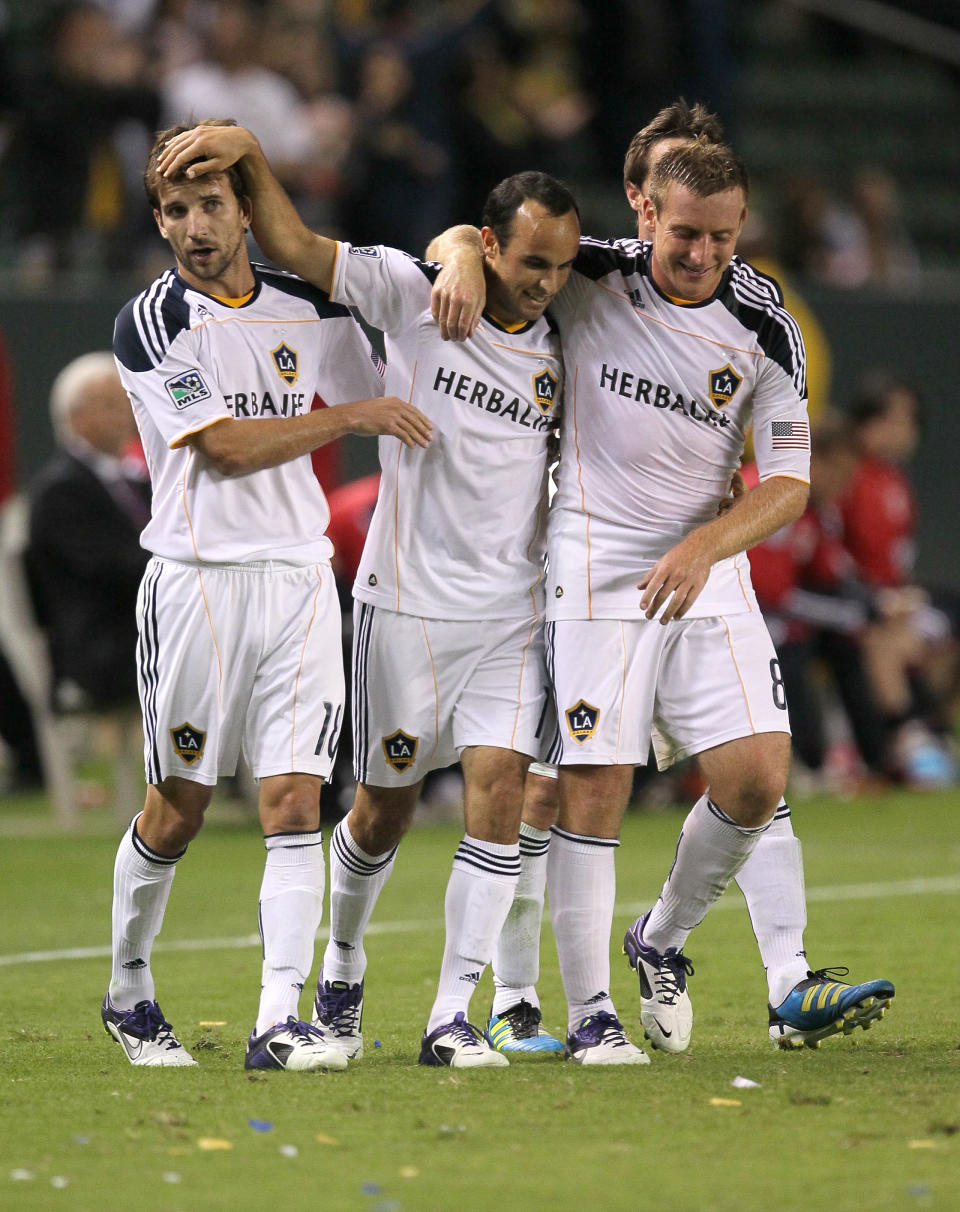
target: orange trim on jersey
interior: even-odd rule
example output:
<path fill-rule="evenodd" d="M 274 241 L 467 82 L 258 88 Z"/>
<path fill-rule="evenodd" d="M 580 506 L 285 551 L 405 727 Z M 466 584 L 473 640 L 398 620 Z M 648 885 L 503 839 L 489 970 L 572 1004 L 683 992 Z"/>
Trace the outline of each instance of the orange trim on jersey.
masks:
<path fill-rule="evenodd" d="M 706 336 L 702 333 L 689 331 L 670 324 L 663 320 L 644 312 L 637 311 L 626 297 L 618 292 L 599 283 L 593 283 L 600 289 L 605 291 L 630 308 L 633 315 L 638 322 L 642 320 L 657 324 L 670 331 L 705 342 L 723 349 L 729 349 L 762 359 L 768 356 L 761 350 L 745 349 L 741 347 Z"/>
<path fill-rule="evenodd" d="M 428 656 L 430 662 L 431 670 L 435 693 L 435 736 L 433 748 L 435 754 L 439 744 L 439 690 L 434 659 L 427 632 L 426 621 L 422 616 L 420 620 Z"/>
<path fill-rule="evenodd" d="M 513 334 L 522 331 L 531 327 L 533 322 L 525 320 L 510 322 L 504 321 L 489 310 L 486 314 L 492 320 L 503 330 L 508 333 Z"/>
<path fill-rule="evenodd" d="M 185 432 L 168 445 L 170 450 L 181 449 L 190 445 L 189 439 L 195 435 L 200 433 L 218 423 L 222 421 L 231 420 L 232 418 L 228 416 L 215 417 L 196 428 Z"/>
<path fill-rule="evenodd" d="M 189 447 L 187 460 L 181 480 L 181 487 L 182 501 L 184 512 L 190 533 L 191 543 L 195 557 L 199 563 L 201 558 L 199 552 L 196 541 L 194 529 L 187 501 L 186 482 L 189 469 L 190 463 L 195 453 L 193 449 Z"/>
<path fill-rule="evenodd" d="M 624 633 L 624 622 L 620 619 L 620 631 L 622 658 L 621 692 L 620 701 L 620 708 L 618 722 L 617 741 L 616 750 L 619 758 L 620 743 L 622 732 L 623 717 L 625 706 L 625 692 L 627 677 L 626 643 Z"/>
<path fill-rule="evenodd" d="M 530 357 L 550 359 L 557 362 L 561 361 L 561 356 L 557 355 L 545 350 L 533 350 L 514 347 L 500 342 L 490 341 L 491 347 Z"/>
<path fill-rule="evenodd" d="M 218 669 L 218 702 L 222 704 L 222 663 L 214 625 L 203 583 L 203 571 L 198 567 L 197 574 L 201 594 L 214 648 Z"/>
<path fill-rule="evenodd" d="M 582 467 L 580 457 L 579 437 L 577 422 L 577 390 L 579 367 L 574 370 L 572 413 L 577 466 L 577 478 L 580 489 L 581 503 L 581 510 L 586 519 L 587 567 L 586 571 L 587 593 L 587 619 L 592 618 L 592 602 L 590 566 L 591 562 L 590 537 L 590 525 L 591 515 L 586 509 L 584 492 L 582 480 Z"/>
<path fill-rule="evenodd" d="M 724 617 L 720 615 L 720 620 L 724 625 L 726 632 L 728 645 L 738 679 L 740 684 L 750 728 L 752 733 L 756 736 L 757 730 L 751 714 L 749 700 L 741 673 L 734 653 L 732 640 L 728 623 Z"/>
<path fill-rule="evenodd" d="M 748 607 L 750 613 L 754 613 L 754 608 L 751 602 L 744 585 L 742 576 L 741 565 L 739 561 L 740 556 L 746 553 L 741 552 L 735 554 L 734 561 L 734 567 L 738 577 L 738 582 L 740 586 L 741 592 Z"/>
<path fill-rule="evenodd" d="M 520 658 L 520 671 L 517 692 L 517 707 L 515 713 L 515 720 L 510 743 L 511 750 L 516 751 L 516 734 L 519 723 L 522 705 L 522 692 L 524 672 L 526 663 L 526 653 L 533 640 L 537 624 L 533 623 L 530 628 L 527 640 L 523 647 Z"/>
<path fill-rule="evenodd" d="M 400 611 L 399 538 L 399 516 L 400 480 L 401 457 L 405 448 L 403 443 L 398 440 L 398 447 L 395 486 L 394 527 L 395 578 L 396 584 L 396 610 Z M 408 404 L 412 402 L 418 366 L 418 362 L 414 362 L 407 399 Z"/>
<path fill-rule="evenodd" d="M 210 296 L 227 307 L 237 308 L 242 306 L 248 302 L 252 297 L 256 288 L 254 287 L 243 296 L 235 297 L 223 297 L 214 294 Z"/>
<path fill-rule="evenodd" d="M 323 585 L 323 578 L 319 566 L 315 566 L 315 570 L 318 577 L 317 589 L 314 595 L 311 614 L 307 626 L 293 690 L 290 757 L 290 773 L 295 772 L 297 768 L 295 758 L 296 719 L 297 713 L 298 691 L 306 652 L 312 627 L 317 615 L 317 604 Z"/>

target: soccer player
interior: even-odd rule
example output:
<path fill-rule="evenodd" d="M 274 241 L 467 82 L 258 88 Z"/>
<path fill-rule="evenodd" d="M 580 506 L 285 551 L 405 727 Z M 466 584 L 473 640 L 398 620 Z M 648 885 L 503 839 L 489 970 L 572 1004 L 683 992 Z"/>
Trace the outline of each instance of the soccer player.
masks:
<path fill-rule="evenodd" d="M 112 978 L 101 1009 L 104 1026 L 135 1066 L 194 1065 L 156 1001 L 150 958 L 177 866 L 200 829 L 218 776 L 233 773 L 240 749 L 259 783 L 259 810 L 267 852 L 258 908 L 263 954 L 261 999 L 243 1062 L 248 1069 L 343 1069 L 347 1058 L 328 1036 L 298 1016 L 298 998 L 312 965 L 314 938 L 322 910 L 324 870 L 319 820 L 320 789 L 332 766 L 341 723 L 344 684 L 338 607 L 325 528 L 328 507 L 310 466 L 310 450 L 347 433 L 390 434 L 395 445 L 426 446 L 431 422 L 406 401 L 379 397 L 382 385 L 373 354 L 349 310 L 290 275 L 250 265 L 245 242 L 252 211 L 237 171 L 162 176 L 157 165 L 166 143 L 188 128 L 180 126 L 159 134 L 146 164 L 145 187 L 160 232 L 170 245 L 177 263 L 120 311 L 113 344 L 119 372 L 133 406 L 152 480 L 154 506 L 141 542 L 152 553 L 139 594 L 137 663 L 144 728 L 147 787 L 145 805 L 119 844 L 114 873 Z"/>
<path fill-rule="evenodd" d="M 364 931 L 414 811 L 424 774 L 461 759 L 465 784 L 465 834 L 456 853 L 445 899 L 446 937 L 439 986 L 421 1041 L 420 1064 L 457 1067 L 504 1066 L 509 1062 L 468 1019 L 469 1000 L 492 951 L 513 898 L 520 866 L 518 838 L 525 772 L 546 731 L 549 697 L 541 648 L 547 471 L 563 383 L 558 336 L 543 312 L 567 279 L 581 238 L 577 206 L 566 188 L 542 173 L 524 173 L 501 182 L 486 201 L 481 237 L 488 304 L 470 346 L 446 346 L 430 314 L 431 287 L 439 267 L 386 247 L 353 247 L 308 232 L 275 181 L 253 136 L 211 129 L 170 144 L 168 166 L 202 156 L 201 168 L 238 162 L 257 210 L 256 238 L 271 257 L 331 291 L 331 298 L 358 308 L 367 321 L 385 332 L 388 389 L 414 401 L 433 422 L 435 439 L 421 457 L 381 444 L 381 489 L 355 584 L 354 743 L 358 787 L 353 808 L 334 831 L 331 846 L 331 933 L 318 982 L 315 1019 L 354 1057 L 362 1055 L 361 1020 L 365 970 Z M 621 1053 L 637 1065 L 649 1059 L 620 1036 Z"/>
<path fill-rule="evenodd" d="M 693 1017 L 685 982 L 693 968 L 681 949 L 688 935 L 774 822 L 782 843 L 750 884 L 749 899 L 771 986 L 770 1035 L 789 1047 L 872 1022 L 894 994 L 887 980 L 850 986 L 808 969 L 802 946 L 803 904 L 799 852 L 783 798 L 789 755 L 789 727 L 780 669 L 751 591 L 744 550 L 801 513 L 806 500 L 809 453 L 802 339 L 773 282 L 733 255 L 746 210 L 747 172 L 730 150 L 702 138 L 680 141 L 658 160 L 649 189 L 627 189 L 648 241 L 583 242 L 573 276 L 551 309 L 561 331 L 572 396 L 562 421 L 564 465 L 549 527 L 548 648 L 561 725 L 560 820 L 550 845 L 551 907 L 569 1010 L 568 1052 L 593 1046 L 604 1016 L 610 1016 L 608 940 L 614 897 L 613 853 L 636 762 L 645 762 L 652 729 L 660 766 L 696 754 L 709 788 L 684 822 L 675 862 L 657 904 L 628 930 L 624 947 L 641 980 L 642 1025 L 655 1047 L 678 1052 L 687 1046 Z M 712 515 L 742 454 L 746 426 L 753 420 L 761 483 L 719 518 Z M 471 292 L 459 282 L 435 293 L 434 309 L 445 335 L 467 335 L 473 325 Z M 450 272 L 477 276 L 475 236 L 456 228 L 442 248 Z"/>

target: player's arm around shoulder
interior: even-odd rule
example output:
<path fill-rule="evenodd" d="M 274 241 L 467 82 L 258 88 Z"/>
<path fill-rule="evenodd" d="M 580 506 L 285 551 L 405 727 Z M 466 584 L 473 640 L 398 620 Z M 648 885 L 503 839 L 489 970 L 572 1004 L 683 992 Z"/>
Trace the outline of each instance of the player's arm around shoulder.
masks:
<path fill-rule="evenodd" d="M 641 606 L 647 618 L 652 618 L 667 603 L 659 619 L 663 623 L 684 617 L 703 589 L 714 563 L 752 547 L 802 515 L 809 497 L 809 485 L 804 481 L 786 476 L 775 475 L 742 494 L 719 516 L 693 530 L 660 558 L 637 585 L 642 592 Z"/>
<path fill-rule="evenodd" d="M 418 408 L 394 395 L 344 403 L 291 418 L 248 418 L 241 420 L 227 417 L 191 435 L 188 441 L 224 476 L 236 476 L 280 465 L 349 434 L 364 436 L 394 436 L 410 449 L 429 446 L 432 435 L 432 423 Z"/>
<path fill-rule="evenodd" d="M 459 225 L 448 229 L 430 243 L 426 253 L 428 259 L 441 262 L 443 266 L 434 283 L 431 296 L 431 311 L 443 339 L 462 341 L 473 335 L 486 303 L 486 286 L 483 270 L 483 246 L 478 229 L 469 225 Z"/>
<path fill-rule="evenodd" d="M 263 252 L 281 267 L 297 274 L 328 293 L 331 288 L 338 246 L 336 241 L 312 231 L 306 227 L 286 192 L 274 175 L 256 137 L 246 128 L 235 126 L 200 126 L 171 139 L 158 160 L 158 169 L 169 180 L 182 171 L 188 179 L 208 173 L 224 171 L 236 164 L 253 207 L 253 232 Z"/>

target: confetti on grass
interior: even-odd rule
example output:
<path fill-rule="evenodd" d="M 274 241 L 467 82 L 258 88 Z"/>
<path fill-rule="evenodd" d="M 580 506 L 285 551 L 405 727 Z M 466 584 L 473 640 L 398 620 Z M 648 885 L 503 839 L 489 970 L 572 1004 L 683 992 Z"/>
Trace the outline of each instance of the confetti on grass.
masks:
<path fill-rule="evenodd" d="M 760 1083 L 740 1075 L 736 1075 L 731 1084 L 735 1088 L 745 1089 L 750 1088 L 760 1088 Z"/>
<path fill-rule="evenodd" d="M 299 1151 L 296 1145 L 289 1144 L 281 1145 L 279 1151 L 283 1157 L 294 1158 L 298 1156 Z"/>
<path fill-rule="evenodd" d="M 227 1151 L 232 1150 L 234 1146 L 230 1141 L 219 1138 L 199 1138 L 196 1143 L 198 1148 L 205 1151 Z"/>
<path fill-rule="evenodd" d="M 250 1118 L 248 1120 L 249 1125 L 256 1131 L 263 1133 L 271 1131 L 273 1127 L 273 1122 L 251 1118 Z"/>
<path fill-rule="evenodd" d="M 339 1145 L 339 1141 L 337 1139 L 323 1133 L 317 1133 L 315 1138 L 317 1142 L 324 1145 L 333 1146 Z"/>
<path fill-rule="evenodd" d="M 738 1107 L 742 1105 L 741 1100 L 725 1098 L 713 1097 L 710 1100 L 710 1105 L 720 1107 Z"/>

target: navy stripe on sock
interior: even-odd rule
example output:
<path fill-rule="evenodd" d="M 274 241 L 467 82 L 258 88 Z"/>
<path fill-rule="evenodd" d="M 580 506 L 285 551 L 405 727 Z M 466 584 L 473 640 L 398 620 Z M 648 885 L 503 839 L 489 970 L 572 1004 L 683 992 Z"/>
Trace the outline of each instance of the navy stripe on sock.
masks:
<path fill-rule="evenodd" d="M 382 859 L 375 862 L 370 862 L 356 854 L 348 842 L 343 839 L 342 832 L 342 822 L 334 829 L 331 840 L 331 846 L 338 860 L 353 874 L 366 877 L 373 876 L 388 866 L 396 854 L 398 847 L 396 846 Z"/>
<path fill-rule="evenodd" d="M 551 829 L 551 833 L 570 842 L 596 846 L 600 848 L 618 848 L 620 844 L 619 838 L 605 838 L 576 834 L 566 831 L 555 825 Z"/>

